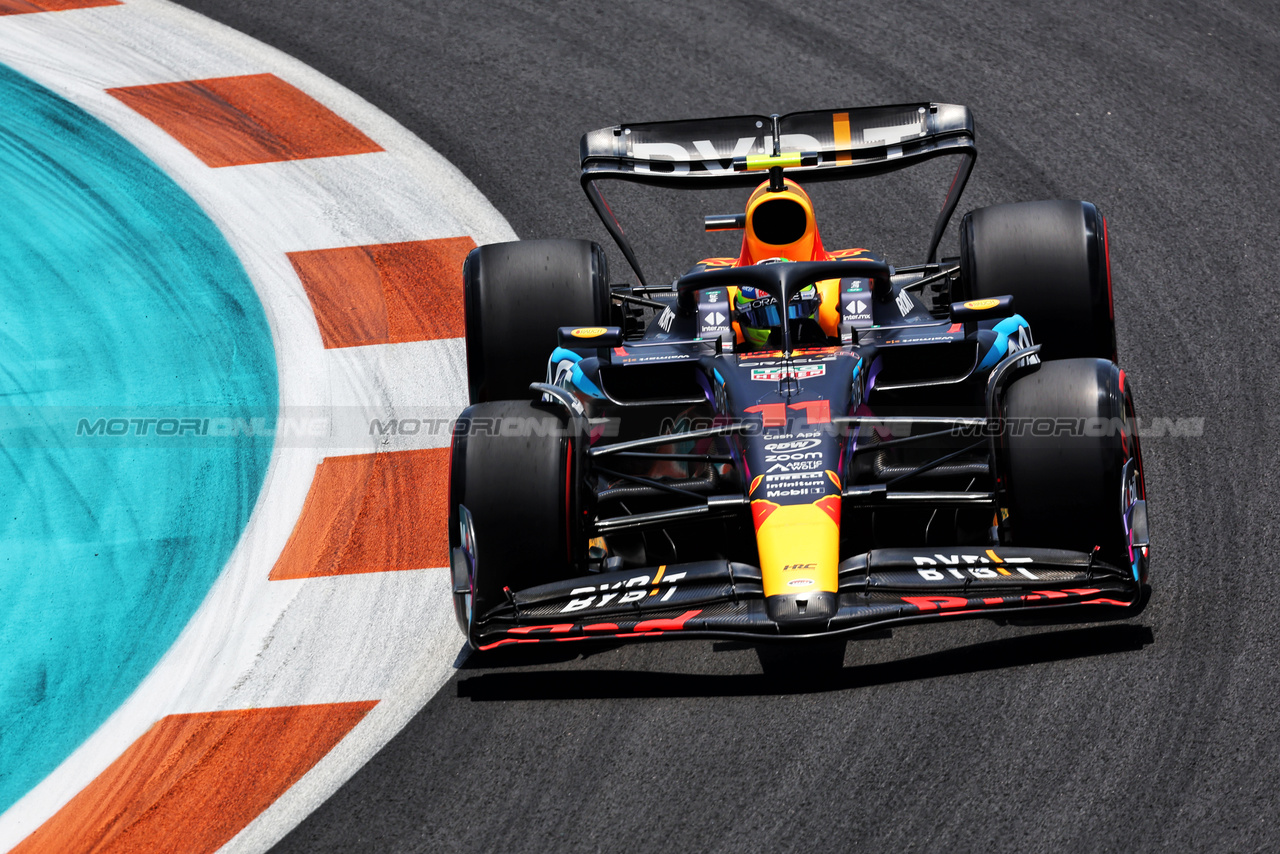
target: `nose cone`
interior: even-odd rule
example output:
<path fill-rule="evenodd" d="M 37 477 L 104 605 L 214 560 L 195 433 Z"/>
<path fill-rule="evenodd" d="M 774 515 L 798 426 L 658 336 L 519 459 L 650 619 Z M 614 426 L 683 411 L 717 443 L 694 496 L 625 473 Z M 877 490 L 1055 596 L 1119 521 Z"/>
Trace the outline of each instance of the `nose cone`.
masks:
<path fill-rule="evenodd" d="M 767 500 L 754 500 L 752 506 L 768 613 L 776 621 L 786 623 L 829 619 L 834 613 L 838 583 L 838 560 L 840 495 L 832 494 L 812 503 L 779 505 Z"/>

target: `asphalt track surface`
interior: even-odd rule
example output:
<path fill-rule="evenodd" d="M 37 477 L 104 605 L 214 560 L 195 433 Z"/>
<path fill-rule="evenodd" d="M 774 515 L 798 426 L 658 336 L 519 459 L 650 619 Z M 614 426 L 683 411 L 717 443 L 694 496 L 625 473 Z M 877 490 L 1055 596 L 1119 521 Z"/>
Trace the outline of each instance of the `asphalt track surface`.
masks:
<path fill-rule="evenodd" d="M 1099 626 L 1016 628 L 976 622 L 906 628 L 847 644 L 842 670 L 806 674 L 799 664 L 766 675 L 753 648 L 714 642 L 664 643 L 484 660 L 476 656 L 368 765 L 279 845 L 276 851 L 961 850 L 1258 850 L 1280 846 L 1280 601 L 1274 580 L 1280 547 L 1277 307 L 1269 265 L 1280 253 L 1277 231 L 1280 15 L 1271 4 L 1167 3 L 960 3 L 824 4 L 473 3 L 187 0 L 183 3 L 300 58 L 387 111 L 459 167 L 526 238 L 576 236 L 607 240 L 576 185 L 578 135 L 617 122 L 928 100 L 965 103 L 975 110 L 981 156 L 961 209 L 1032 198 L 1090 198 L 1109 216 L 1120 352 L 1143 417 L 1205 418 L 1202 436 L 1149 437 L 1144 445 L 1154 540 L 1151 607 L 1135 621 Z M 921 227 L 937 208 L 909 181 L 904 191 L 818 212 L 829 243 L 880 246 L 877 235 Z M 720 212 L 654 196 L 637 199 L 639 213 L 685 227 L 687 250 L 654 245 L 651 278 L 677 271 L 698 253 L 697 215 Z"/>

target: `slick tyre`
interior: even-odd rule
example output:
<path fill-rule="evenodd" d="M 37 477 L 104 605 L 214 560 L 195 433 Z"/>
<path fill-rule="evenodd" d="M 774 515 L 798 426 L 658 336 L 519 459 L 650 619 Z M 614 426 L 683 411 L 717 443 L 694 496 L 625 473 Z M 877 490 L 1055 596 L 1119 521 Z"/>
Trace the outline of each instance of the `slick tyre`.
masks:
<path fill-rule="evenodd" d="M 1132 396 L 1122 371 L 1108 360 L 1083 358 L 1044 363 L 1012 380 L 1006 388 L 1003 403 L 1004 422 L 999 451 L 1004 507 L 1009 513 L 1001 524 L 1002 540 L 1008 544 L 1090 552 L 1098 545 L 1100 559 L 1119 567 L 1130 565 L 1129 550 L 1123 519 L 1124 491 L 1121 480 L 1128 460 L 1135 459 L 1133 491 L 1145 497 Z"/>
<path fill-rule="evenodd" d="M 568 577 L 579 549 L 576 478 L 584 446 L 573 431 L 573 423 L 559 407 L 522 401 L 495 401 L 468 406 L 456 422 L 451 451 L 449 531 L 456 615 L 463 630 L 471 636 L 472 615 L 481 616 L 507 600 L 503 588 L 518 590 Z"/>
<path fill-rule="evenodd" d="M 1057 200 L 1007 204 L 977 209 L 965 215 L 960 226 L 961 270 L 958 294 L 960 301 L 1013 295 L 1013 309 L 1027 320 L 1046 360 L 1092 357 L 1116 361 L 1116 344 L 1105 219 L 1090 202 Z"/>
<path fill-rule="evenodd" d="M 471 251 L 463 267 L 469 402 L 530 398 L 529 383 L 545 380 L 547 360 L 557 343 L 557 328 L 564 326 L 607 326 L 610 318 L 610 292 L 605 254 L 597 243 L 580 240 L 533 240 L 484 245 Z"/>

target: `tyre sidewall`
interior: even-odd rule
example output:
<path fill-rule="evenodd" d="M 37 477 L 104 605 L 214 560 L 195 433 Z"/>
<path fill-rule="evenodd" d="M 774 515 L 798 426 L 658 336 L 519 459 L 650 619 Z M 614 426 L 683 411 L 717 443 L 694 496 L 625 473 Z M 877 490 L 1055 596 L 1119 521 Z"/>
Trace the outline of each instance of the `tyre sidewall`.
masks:
<path fill-rule="evenodd" d="M 1121 473 L 1127 460 L 1138 454 L 1132 404 L 1119 367 L 1103 359 L 1074 359 L 1042 363 L 1035 369 L 1014 378 L 1006 388 L 1003 399 L 1003 430 L 999 452 L 1002 497 L 1009 518 L 1002 520 L 1002 541 L 1029 547 L 1061 548 L 1087 552 L 1099 545 L 1102 559 L 1117 565 L 1128 565 L 1128 545 L 1123 518 Z"/>
<path fill-rule="evenodd" d="M 453 438 L 450 479 L 450 545 L 455 561 L 462 561 L 470 578 L 470 613 L 478 616 L 505 601 L 504 587 L 519 590 L 571 576 L 581 542 L 578 514 L 577 463 L 583 447 L 564 412 L 553 406 L 522 401 L 496 401 L 469 406 L 458 419 Z M 462 506 L 470 520 L 469 537 L 464 536 Z M 469 539 L 469 554 L 462 553 Z"/>

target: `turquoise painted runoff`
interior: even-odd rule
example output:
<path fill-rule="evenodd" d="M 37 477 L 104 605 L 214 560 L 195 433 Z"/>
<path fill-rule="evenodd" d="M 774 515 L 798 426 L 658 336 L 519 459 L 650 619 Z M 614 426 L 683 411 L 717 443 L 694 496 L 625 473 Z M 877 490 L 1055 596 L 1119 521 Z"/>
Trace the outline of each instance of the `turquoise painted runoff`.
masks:
<path fill-rule="evenodd" d="M 264 311 L 242 266 L 215 225 L 177 185 L 127 141 L 83 110 L 0 64 L 0 793 L 0 810 L 7 808 L 57 766 L 123 702 L 169 648 L 210 589 L 247 523 L 269 464 L 278 401 L 274 351 Z"/>

